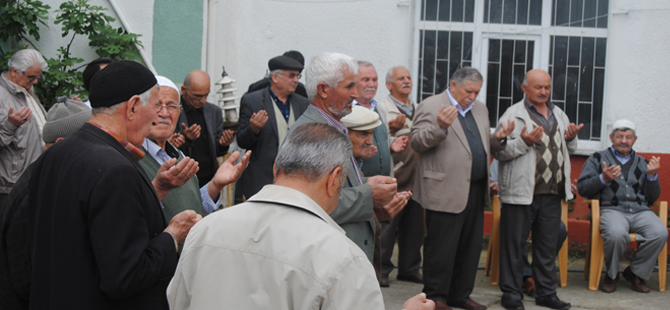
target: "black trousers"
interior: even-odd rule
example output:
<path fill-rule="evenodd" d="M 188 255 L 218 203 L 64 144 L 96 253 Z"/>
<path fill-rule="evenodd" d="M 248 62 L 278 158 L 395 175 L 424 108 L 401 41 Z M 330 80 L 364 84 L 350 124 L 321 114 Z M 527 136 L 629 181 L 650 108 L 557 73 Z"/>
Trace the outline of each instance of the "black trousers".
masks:
<path fill-rule="evenodd" d="M 457 214 L 426 210 L 426 216 L 427 234 L 424 246 L 424 291 L 429 299 L 444 301 L 448 304 L 461 304 L 467 301 L 474 288 L 475 279 L 482 247 L 484 209 L 488 180 L 471 184 L 468 199 L 465 210 Z"/>
<path fill-rule="evenodd" d="M 398 254 L 398 275 L 410 275 L 419 274 L 419 270 L 421 262 L 421 246 L 423 242 L 424 226 L 424 210 L 417 201 L 410 199 L 407 204 L 399 214 L 394 217 L 390 223 L 381 223 L 381 254 L 382 274 L 388 276 L 394 267 L 391 259 L 397 235 L 399 249 Z"/>
<path fill-rule="evenodd" d="M 556 246 L 559 234 L 561 210 L 561 199 L 559 195 L 544 194 L 534 196 L 531 205 L 503 204 L 501 216 L 501 245 L 500 268 L 500 288 L 503 294 L 503 300 L 523 300 L 522 284 L 523 280 L 523 251 L 529 234 L 532 230 L 533 253 L 532 274 L 535 281 L 536 289 L 536 299 L 545 297 L 555 294 L 557 286 L 555 266 L 556 254 Z"/>

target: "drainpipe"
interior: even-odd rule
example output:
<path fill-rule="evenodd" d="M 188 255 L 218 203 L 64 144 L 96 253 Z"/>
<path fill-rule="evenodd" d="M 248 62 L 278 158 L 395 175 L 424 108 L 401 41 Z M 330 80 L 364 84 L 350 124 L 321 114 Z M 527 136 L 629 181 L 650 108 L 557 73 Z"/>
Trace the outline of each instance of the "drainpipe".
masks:
<path fill-rule="evenodd" d="M 115 1 L 109 0 L 110 5 L 116 14 L 124 29 L 130 33 L 133 32 L 132 31 L 123 15 L 121 14 Z M 143 48 L 139 45 L 135 43 L 135 46 L 139 52 L 145 65 L 152 73 L 156 74 L 156 71 L 151 62 L 148 61 L 148 56 Z"/>

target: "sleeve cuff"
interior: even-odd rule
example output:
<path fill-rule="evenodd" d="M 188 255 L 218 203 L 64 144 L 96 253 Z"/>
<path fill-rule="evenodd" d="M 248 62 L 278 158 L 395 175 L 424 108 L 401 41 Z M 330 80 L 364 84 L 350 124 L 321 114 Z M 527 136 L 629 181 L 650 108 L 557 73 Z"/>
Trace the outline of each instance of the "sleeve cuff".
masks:
<path fill-rule="evenodd" d="M 207 184 L 200 188 L 200 192 L 202 203 L 203 210 L 205 214 L 203 215 L 208 215 L 216 211 L 217 211 L 221 204 L 221 194 L 219 193 L 217 200 L 217 201 L 212 200 L 207 190 Z"/>

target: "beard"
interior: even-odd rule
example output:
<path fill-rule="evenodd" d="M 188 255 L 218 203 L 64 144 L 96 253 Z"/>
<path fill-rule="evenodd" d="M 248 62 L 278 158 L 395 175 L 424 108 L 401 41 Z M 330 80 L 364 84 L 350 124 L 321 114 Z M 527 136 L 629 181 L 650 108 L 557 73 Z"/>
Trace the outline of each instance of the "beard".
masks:
<path fill-rule="evenodd" d="M 328 106 L 328 110 L 335 118 L 340 119 L 349 114 L 352 112 L 351 106 L 351 102 L 353 102 L 353 99 L 349 99 L 342 109 L 338 109 L 333 105 Z"/>

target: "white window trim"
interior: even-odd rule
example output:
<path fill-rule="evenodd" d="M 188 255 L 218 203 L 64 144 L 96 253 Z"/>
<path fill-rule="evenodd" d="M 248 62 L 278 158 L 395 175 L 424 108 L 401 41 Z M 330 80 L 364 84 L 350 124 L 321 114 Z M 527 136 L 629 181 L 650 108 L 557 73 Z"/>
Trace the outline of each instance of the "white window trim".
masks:
<path fill-rule="evenodd" d="M 458 22 L 430 21 L 421 21 L 423 0 L 416 0 L 414 7 L 414 18 L 415 22 L 412 58 L 412 74 L 419 79 L 420 69 L 418 65 L 420 56 L 419 52 L 420 34 L 421 30 L 456 31 L 466 31 L 473 32 L 473 40 L 472 63 L 485 77 L 488 65 L 481 55 L 484 50 L 484 40 L 486 36 L 496 34 L 495 37 L 520 39 L 519 33 L 524 33 L 534 37 L 541 36 L 535 48 L 539 57 L 539 66 L 536 66 L 538 61 L 535 56 L 533 63 L 534 67 L 548 71 L 550 39 L 551 36 L 566 36 L 607 38 L 605 69 L 609 68 L 610 48 L 609 40 L 610 28 L 612 21 L 613 0 L 609 0 L 608 17 L 608 28 L 591 28 L 551 26 L 552 0 L 542 0 L 542 20 L 540 26 L 534 25 L 488 24 L 483 24 L 484 0 L 475 0 L 474 23 Z M 608 79 L 606 74 L 603 90 L 603 101 L 601 119 L 601 134 L 600 141 L 579 140 L 578 148 L 575 154 L 580 155 L 589 155 L 596 151 L 600 151 L 609 145 L 609 134 L 607 130 L 611 125 L 607 120 L 608 110 L 607 99 L 608 89 Z M 477 99 L 485 103 L 486 97 L 486 81 Z M 415 99 L 418 91 L 415 88 L 412 95 Z M 551 29 L 551 31 L 542 31 L 542 29 Z"/>

